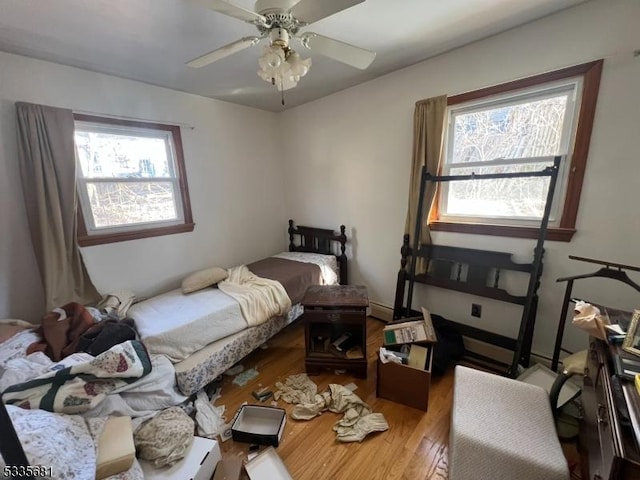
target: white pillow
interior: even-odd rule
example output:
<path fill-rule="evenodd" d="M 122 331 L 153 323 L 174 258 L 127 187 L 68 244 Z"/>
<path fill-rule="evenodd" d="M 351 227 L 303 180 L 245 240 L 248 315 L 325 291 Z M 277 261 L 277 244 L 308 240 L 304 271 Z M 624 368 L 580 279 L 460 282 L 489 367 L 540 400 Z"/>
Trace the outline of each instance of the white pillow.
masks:
<path fill-rule="evenodd" d="M 228 274 L 226 270 L 219 267 L 211 267 L 209 268 L 197 271 L 187 276 L 182 282 L 182 292 L 186 294 L 203 289 L 212 285 L 214 285 L 228 277 Z"/>

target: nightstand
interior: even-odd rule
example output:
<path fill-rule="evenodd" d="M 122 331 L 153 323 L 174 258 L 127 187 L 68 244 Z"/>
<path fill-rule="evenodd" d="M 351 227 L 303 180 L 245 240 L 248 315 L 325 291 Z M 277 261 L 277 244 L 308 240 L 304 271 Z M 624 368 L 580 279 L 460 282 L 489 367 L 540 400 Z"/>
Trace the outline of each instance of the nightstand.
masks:
<path fill-rule="evenodd" d="M 312 286 L 308 288 L 301 302 L 304 307 L 305 341 L 306 352 L 305 365 L 307 373 L 316 374 L 325 368 L 347 370 L 361 378 L 367 378 L 366 325 L 366 310 L 369 303 L 366 286 L 337 285 L 335 286 Z"/>

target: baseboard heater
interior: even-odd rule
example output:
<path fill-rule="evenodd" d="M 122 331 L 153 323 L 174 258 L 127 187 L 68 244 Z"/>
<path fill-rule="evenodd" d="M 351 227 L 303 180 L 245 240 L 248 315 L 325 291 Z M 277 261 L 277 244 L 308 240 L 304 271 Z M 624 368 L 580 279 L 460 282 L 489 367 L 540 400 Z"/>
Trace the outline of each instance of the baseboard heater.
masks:
<path fill-rule="evenodd" d="M 373 301 L 369 301 L 369 315 L 373 317 L 384 321 L 389 322 L 393 321 L 393 307 Z"/>

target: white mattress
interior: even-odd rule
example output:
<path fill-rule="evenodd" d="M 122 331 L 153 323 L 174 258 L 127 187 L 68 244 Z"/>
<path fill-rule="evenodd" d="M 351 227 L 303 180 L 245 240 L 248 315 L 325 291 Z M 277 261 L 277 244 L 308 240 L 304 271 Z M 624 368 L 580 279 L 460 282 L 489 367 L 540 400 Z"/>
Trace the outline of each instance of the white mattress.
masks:
<path fill-rule="evenodd" d="M 150 353 L 167 355 L 174 363 L 180 361 L 209 344 L 246 328 L 247 324 L 242 314 L 238 303 L 231 297 L 216 288 L 208 288 L 184 295 L 179 288 L 133 305 L 127 315 L 134 319 L 141 339 Z"/>

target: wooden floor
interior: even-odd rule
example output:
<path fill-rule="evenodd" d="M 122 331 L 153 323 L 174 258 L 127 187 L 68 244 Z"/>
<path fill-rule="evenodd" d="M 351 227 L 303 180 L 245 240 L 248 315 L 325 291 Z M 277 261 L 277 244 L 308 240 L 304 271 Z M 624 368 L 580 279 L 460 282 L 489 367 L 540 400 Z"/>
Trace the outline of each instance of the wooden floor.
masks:
<path fill-rule="evenodd" d="M 336 441 L 332 427 L 343 415 L 327 412 L 309 421 L 295 421 L 288 415 L 282 441 L 277 451 L 295 480 L 419 479 L 447 479 L 447 449 L 452 398 L 453 369 L 443 377 L 432 379 L 428 413 L 375 397 L 376 355 L 381 342 L 383 322 L 368 318 L 368 378 L 363 381 L 348 374 L 338 375 L 331 371 L 310 377 L 318 386 L 318 392 L 324 391 L 330 383 L 347 384 L 353 381 L 358 387 L 354 392 L 375 411 L 384 414 L 390 428 L 385 432 L 370 434 L 360 443 L 341 443 Z M 226 405 L 226 419 L 230 419 L 243 402 L 257 403 L 250 392 L 264 386 L 276 391 L 275 382 L 283 382 L 290 375 L 304 372 L 304 328 L 298 321 L 284 330 L 269 341 L 267 350 L 258 349 L 241 362 L 247 368 L 256 367 L 260 375 L 242 387 L 231 384 L 232 377 L 225 377 L 221 397 L 215 405 Z M 248 445 L 229 440 L 221 444 L 223 455 L 246 458 Z M 290 412 L 293 406 L 279 400 L 278 405 Z"/>

